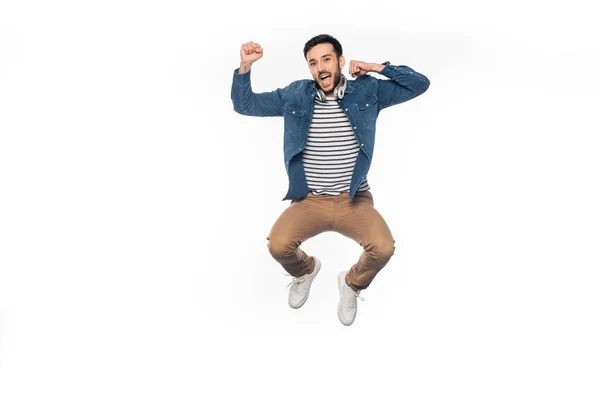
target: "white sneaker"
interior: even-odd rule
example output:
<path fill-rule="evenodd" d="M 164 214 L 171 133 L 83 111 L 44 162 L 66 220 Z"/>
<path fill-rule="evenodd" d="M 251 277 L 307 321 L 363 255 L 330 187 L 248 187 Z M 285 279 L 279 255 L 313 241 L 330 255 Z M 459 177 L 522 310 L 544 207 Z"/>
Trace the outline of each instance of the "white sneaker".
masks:
<path fill-rule="evenodd" d="M 364 300 L 360 295 L 359 297 L 360 291 L 355 291 L 345 282 L 345 278 L 348 272 L 349 271 L 342 271 L 338 276 L 338 285 L 340 298 L 338 304 L 338 317 L 341 323 L 347 326 L 351 325 L 354 321 L 357 313 L 357 299 Z"/>
<path fill-rule="evenodd" d="M 301 307 L 306 301 L 309 295 L 312 282 L 320 270 L 321 266 L 321 262 L 315 257 L 311 257 L 315 260 L 315 265 L 314 269 L 311 274 L 306 274 L 300 277 L 293 277 L 292 282 L 287 286 L 291 286 L 289 293 L 289 297 L 288 302 L 291 308 L 297 309 Z"/>

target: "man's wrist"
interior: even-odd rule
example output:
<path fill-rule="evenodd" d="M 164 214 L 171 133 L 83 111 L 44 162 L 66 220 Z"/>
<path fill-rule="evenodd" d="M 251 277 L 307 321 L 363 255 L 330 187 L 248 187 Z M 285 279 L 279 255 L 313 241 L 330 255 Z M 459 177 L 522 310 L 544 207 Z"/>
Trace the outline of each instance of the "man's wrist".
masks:
<path fill-rule="evenodd" d="M 239 73 L 245 73 L 249 71 L 251 67 L 252 63 L 241 63 L 240 62 Z"/>
<path fill-rule="evenodd" d="M 384 69 L 385 65 L 376 63 L 372 63 L 370 69 L 371 72 L 375 72 L 379 73 Z"/>

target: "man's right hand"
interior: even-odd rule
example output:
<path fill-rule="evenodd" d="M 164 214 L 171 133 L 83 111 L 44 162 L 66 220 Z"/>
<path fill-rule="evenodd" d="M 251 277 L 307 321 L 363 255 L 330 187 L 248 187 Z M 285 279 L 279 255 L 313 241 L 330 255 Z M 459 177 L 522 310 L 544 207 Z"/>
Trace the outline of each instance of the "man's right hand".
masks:
<path fill-rule="evenodd" d="M 252 64 L 263 56 L 263 50 L 259 44 L 251 41 L 242 45 L 240 51 L 241 62 L 240 65 L 240 73 L 247 72 L 250 68 Z"/>

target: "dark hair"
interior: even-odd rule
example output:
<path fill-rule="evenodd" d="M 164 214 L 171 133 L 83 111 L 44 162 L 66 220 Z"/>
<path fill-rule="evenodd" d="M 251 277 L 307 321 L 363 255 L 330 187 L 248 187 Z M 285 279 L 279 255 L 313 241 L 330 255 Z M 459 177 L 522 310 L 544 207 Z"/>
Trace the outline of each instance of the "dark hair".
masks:
<path fill-rule="evenodd" d="M 338 59 L 342 54 L 342 46 L 339 41 L 332 36 L 327 34 L 321 34 L 312 38 L 305 44 L 304 49 L 304 56 L 306 60 L 308 51 L 315 46 L 319 44 L 325 43 L 329 43 L 333 45 L 336 54 Z"/>

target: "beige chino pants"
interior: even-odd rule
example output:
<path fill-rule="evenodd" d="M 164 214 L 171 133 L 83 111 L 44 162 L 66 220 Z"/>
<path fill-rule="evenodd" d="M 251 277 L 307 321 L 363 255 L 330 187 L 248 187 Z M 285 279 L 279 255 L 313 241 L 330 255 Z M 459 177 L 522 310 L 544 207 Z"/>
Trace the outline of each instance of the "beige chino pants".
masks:
<path fill-rule="evenodd" d="M 395 241 L 386 222 L 374 207 L 374 200 L 370 191 L 356 192 L 354 199 L 350 201 L 348 191 L 337 196 L 308 194 L 304 199 L 292 201 L 275 222 L 267 238 L 267 244 L 270 254 L 291 276 L 298 277 L 313 271 L 315 260 L 298 247 L 305 241 L 321 233 L 330 231 L 337 232 L 356 241 L 364 250 L 356 263 L 351 267 L 345 282 L 356 290 L 363 290 L 367 288 L 381 269 L 386 265 L 394 253 Z"/>

